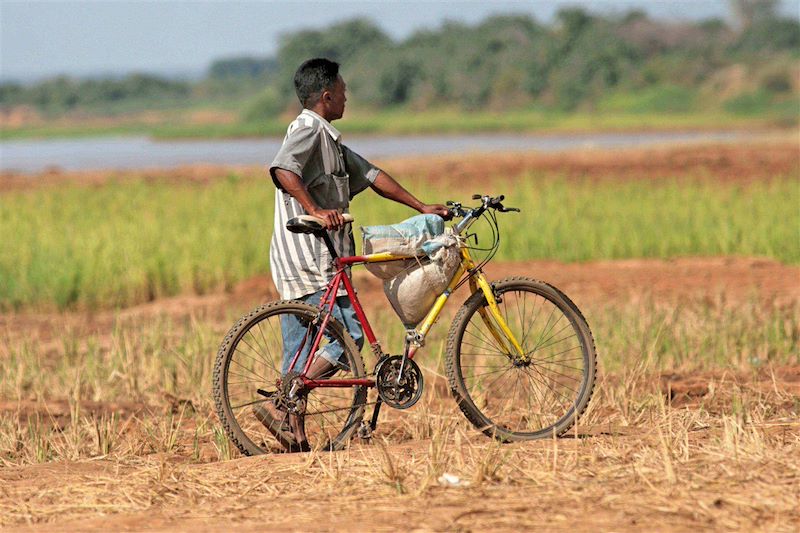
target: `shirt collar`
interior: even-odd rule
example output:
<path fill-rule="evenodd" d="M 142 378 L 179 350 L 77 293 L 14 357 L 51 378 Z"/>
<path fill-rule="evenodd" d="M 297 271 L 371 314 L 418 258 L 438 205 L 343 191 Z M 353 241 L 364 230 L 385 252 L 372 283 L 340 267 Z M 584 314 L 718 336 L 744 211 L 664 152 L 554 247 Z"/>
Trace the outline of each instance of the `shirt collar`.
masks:
<path fill-rule="evenodd" d="M 341 137 L 341 133 L 329 122 L 321 116 L 309 109 L 303 109 L 300 115 L 307 115 L 320 121 L 322 125 L 334 141 L 340 141 Z"/>

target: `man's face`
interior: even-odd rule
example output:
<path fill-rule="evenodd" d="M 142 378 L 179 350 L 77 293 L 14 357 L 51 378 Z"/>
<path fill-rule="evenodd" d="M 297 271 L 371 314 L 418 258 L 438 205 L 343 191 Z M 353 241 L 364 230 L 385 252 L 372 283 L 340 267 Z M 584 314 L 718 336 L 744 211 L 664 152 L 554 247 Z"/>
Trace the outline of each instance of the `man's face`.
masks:
<path fill-rule="evenodd" d="M 344 112 L 346 99 L 346 85 L 341 76 L 338 76 L 336 81 L 330 91 L 326 91 L 327 98 L 326 98 L 325 103 L 332 121 L 341 118 Z"/>

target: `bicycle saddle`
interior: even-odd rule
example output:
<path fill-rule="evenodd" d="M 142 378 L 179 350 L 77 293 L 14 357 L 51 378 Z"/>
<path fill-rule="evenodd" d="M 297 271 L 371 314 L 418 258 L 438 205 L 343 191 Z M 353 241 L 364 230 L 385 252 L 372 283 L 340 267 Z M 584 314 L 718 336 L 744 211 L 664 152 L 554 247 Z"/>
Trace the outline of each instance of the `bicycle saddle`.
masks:
<path fill-rule="evenodd" d="M 291 219 L 286 223 L 286 227 L 290 232 L 299 233 L 311 234 L 319 232 L 324 229 L 324 224 L 321 218 L 310 215 L 300 215 Z M 343 217 L 346 223 L 351 223 L 354 219 L 352 215 L 348 214 L 342 214 Z"/>

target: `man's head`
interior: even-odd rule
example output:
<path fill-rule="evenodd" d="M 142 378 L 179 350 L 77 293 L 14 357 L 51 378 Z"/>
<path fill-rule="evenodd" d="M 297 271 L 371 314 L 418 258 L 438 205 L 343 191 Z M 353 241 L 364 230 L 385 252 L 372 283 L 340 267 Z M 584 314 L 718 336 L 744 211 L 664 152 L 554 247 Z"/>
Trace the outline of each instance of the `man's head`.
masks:
<path fill-rule="evenodd" d="M 345 93 L 346 86 L 339 73 L 339 63 L 323 58 L 315 58 L 306 61 L 299 67 L 294 76 L 294 84 L 297 95 L 304 108 L 313 110 L 328 120 L 335 120 L 342 117 L 344 110 L 346 98 Z"/>

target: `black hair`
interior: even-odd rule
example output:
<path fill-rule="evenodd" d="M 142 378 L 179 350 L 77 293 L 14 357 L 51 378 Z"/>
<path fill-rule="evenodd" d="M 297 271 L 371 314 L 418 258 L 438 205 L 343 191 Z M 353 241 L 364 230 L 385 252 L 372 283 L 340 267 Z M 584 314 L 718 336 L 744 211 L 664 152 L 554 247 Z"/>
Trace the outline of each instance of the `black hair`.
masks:
<path fill-rule="evenodd" d="M 332 88 L 339 74 L 339 63 L 325 58 L 314 58 L 303 62 L 297 70 L 294 76 L 294 84 L 297 95 L 303 107 L 309 107 L 314 105 L 319 99 L 323 91 Z"/>

